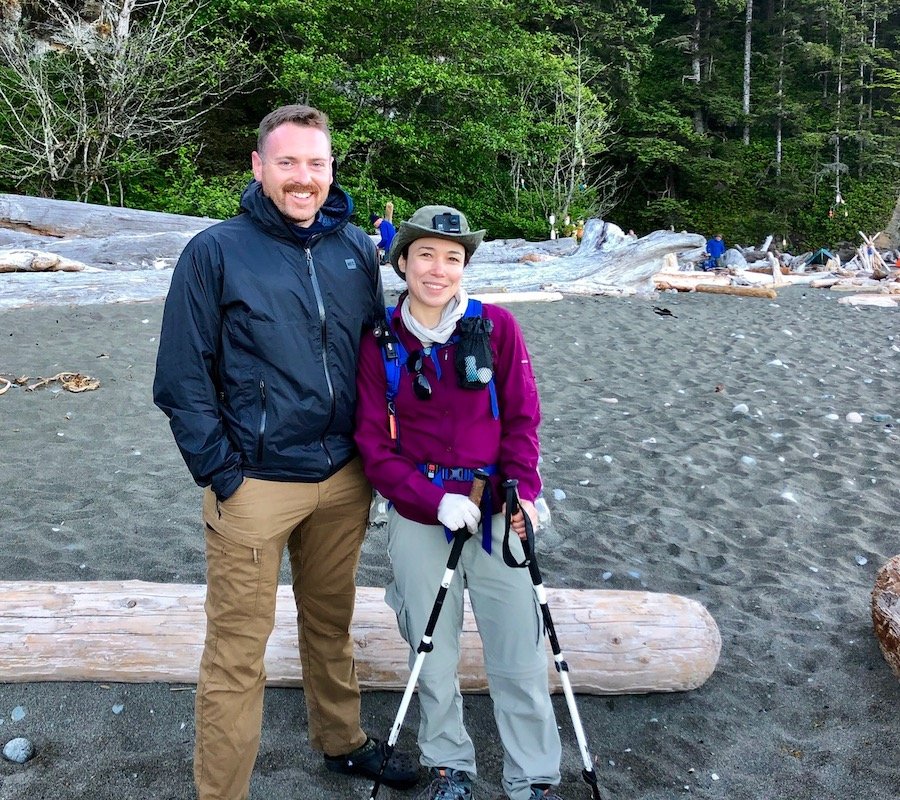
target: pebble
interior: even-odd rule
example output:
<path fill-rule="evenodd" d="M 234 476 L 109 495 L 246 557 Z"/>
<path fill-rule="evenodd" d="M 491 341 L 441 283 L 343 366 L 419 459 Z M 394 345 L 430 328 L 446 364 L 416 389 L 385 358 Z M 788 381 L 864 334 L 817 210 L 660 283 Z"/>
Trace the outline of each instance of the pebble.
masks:
<path fill-rule="evenodd" d="M 872 416 L 874 421 L 880 423 L 891 423 L 894 421 L 892 416 L 888 414 L 876 414 Z"/>
<path fill-rule="evenodd" d="M 732 414 L 738 414 L 745 415 L 749 414 L 749 408 L 747 404 L 740 403 L 734 406 L 732 410 Z"/>
<path fill-rule="evenodd" d="M 119 703 L 112 706 L 112 710 L 113 714 L 117 715 L 121 713 L 124 709 L 124 704 Z"/>
<path fill-rule="evenodd" d="M 855 559 L 856 563 L 860 566 L 864 566 L 868 563 L 868 559 L 864 556 L 858 555 Z"/>
<path fill-rule="evenodd" d="M 754 466 L 758 463 L 753 457 L 745 455 L 741 457 L 740 462 L 747 466 Z"/>
<path fill-rule="evenodd" d="M 566 494 L 563 490 L 559 489 L 553 489 L 553 495 L 554 499 L 560 501 L 566 499 Z"/>
<path fill-rule="evenodd" d="M 832 413 L 828 413 L 825 418 L 829 420 L 838 420 L 839 418 L 838 414 Z"/>
<path fill-rule="evenodd" d="M 602 574 L 602 579 L 603 581 L 607 581 L 611 579 L 613 575 L 612 571 L 607 571 Z"/>
<path fill-rule="evenodd" d="M 850 412 L 846 415 L 845 420 L 850 423 L 862 423 L 862 416 L 857 412 Z"/>
<path fill-rule="evenodd" d="M 16 706 L 11 713 L 11 717 L 12 721 L 16 722 L 21 721 L 25 717 L 27 713 L 25 708 L 21 706 Z"/>
<path fill-rule="evenodd" d="M 590 481 L 588 480 L 580 480 L 579 483 L 580 486 L 588 486 L 590 483 Z"/>
<path fill-rule="evenodd" d="M 24 764 L 34 756 L 35 752 L 34 745 L 27 739 L 20 737 L 11 740 L 5 745 L 2 752 L 4 757 L 8 760 L 20 764 Z"/>

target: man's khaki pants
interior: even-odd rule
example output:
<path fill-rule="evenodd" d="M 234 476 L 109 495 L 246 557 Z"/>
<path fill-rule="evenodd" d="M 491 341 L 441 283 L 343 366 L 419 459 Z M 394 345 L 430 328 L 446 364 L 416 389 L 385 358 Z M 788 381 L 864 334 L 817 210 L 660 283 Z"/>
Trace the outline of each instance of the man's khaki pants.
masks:
<path fill-rule="evenodd" d="M 195 711 L 196 739 L 194 769 L 199 800 L 246 800 L 249 796 L 250 779 L 260 742 L 265 681 L 264 654 L 274 621 L 277 588 L 283 549 L 288 547 L 298 616 L 299 645 L 311 747 L 333 756 L 348 752 L 367 741 L 360 725 L 360 701 L 350 629 L 355 599 L 355 578 L 372 493 L 357 459 L 321 483 L 276 482 L 247 478 L 233 496 L 220 504 L 208 488 L 203 503 L 207 553 L 206 640 L 200 668 Z"/>

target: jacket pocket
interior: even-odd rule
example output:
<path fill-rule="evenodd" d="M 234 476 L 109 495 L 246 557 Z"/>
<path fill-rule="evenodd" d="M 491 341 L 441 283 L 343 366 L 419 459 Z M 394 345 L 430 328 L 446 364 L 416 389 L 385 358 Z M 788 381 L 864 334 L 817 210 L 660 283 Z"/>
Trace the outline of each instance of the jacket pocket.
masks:
<path fill-rule="evenodd" d="M 265 380 L 262 378 L 259 379 L 259 415 L 257 428 L 256 445 L 256 463 L 262 465 L 265 448 L 265 440 L 267 420 L 267 396 Z"/>

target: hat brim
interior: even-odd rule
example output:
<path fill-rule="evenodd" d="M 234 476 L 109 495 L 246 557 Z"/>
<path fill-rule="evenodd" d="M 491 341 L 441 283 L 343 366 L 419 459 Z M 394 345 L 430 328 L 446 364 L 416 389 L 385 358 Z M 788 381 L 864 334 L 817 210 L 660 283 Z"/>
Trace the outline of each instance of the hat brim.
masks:
<path fill-rule="evenodd" d="M 436 231 L 432 228 L 423 226 L 408 222 L 403 222 L 395 235 L 390 249 L 389 260 L 395 272 L 401 279 L 406 280 L 405 274 L 399 268 L 399 258 L 405 249 L 416 240 L 427 237 L 443 239 L 460 243 L 464 247 L 467 256 L 466 261 L 470 259 L 481 243 L 486 233 L 486 229 L 456 234 Z"/>

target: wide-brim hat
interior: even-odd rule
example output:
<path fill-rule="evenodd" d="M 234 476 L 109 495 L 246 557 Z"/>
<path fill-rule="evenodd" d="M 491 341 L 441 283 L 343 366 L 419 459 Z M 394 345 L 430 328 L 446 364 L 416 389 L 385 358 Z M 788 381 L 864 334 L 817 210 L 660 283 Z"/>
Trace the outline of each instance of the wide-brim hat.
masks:
<path fill-rule="evenodd" d="M 471 231 L 465 215 L 455 208 L 439 205 L 429 205 L 418 209 L 409 220 L 401 224 L 392 242 L 389 255 L 389 260 L 398 276 L 405 280 L 406 276 L 399 268 L 399 258 L 410 244 L 421 238 L 434 237 L 459 242 L 465 249 L 467 262 L 481 243 L 487 230 Z M 458 233 L 455 223 L 458 216 Z"/>

